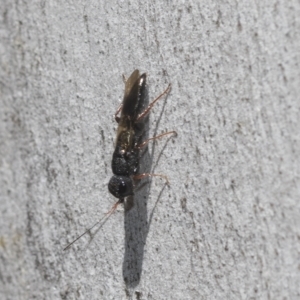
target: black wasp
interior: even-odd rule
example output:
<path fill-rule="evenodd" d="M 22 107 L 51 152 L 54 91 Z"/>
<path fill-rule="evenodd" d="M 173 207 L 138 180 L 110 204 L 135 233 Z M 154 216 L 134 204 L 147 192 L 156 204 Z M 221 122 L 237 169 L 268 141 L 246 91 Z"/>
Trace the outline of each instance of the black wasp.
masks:
<path fill-rule="evenodd" d="M 146 91 L 146 73 L 140 74 L 139 70 L 135 70 L 128 79 L 124 79 L 125 83 L 125 91 L 123 101 L 115 114 L 115 119 L 118 124 L 115 149 L 113 154 L 112 163 L 112 169 L 113 175 L 108 184 L 108 188 L 110 193 L 119 199 L 104 217 L 107 218 L 113 213 L 119 204 L 124 203 L 125 198 L 134 194 L 134 182 L 145 177 L 152 176 L 156 176 L 163 177 L 168 182 L 167 177 L 160 174 L 138 173 L 139 169 L 140 152 L 142 148 L 146 146 L 148 142 L 169 134 L 177 134 L 174 130 L 142 141 L 143 131 L 143 121 L 157 101 L 164 95 L 170 91 L 171 85 L 169 84 L 166 90 L 162 93 L 153 101 L 149 105 L 144 111 L 140 112 L 143 104 Z M 103 219 L 99 221 L 68 245 L 64 250 L 67 250 L 71 245 L 101 222 Z M 117 115 L 121 112 L 120 116 Z"/>

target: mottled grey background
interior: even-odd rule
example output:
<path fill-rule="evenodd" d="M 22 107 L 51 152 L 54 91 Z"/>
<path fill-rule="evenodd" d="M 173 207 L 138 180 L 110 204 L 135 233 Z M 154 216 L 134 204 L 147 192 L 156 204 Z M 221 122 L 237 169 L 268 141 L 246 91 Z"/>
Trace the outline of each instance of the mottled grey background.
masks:
<path fill-rule="evenodd" d="M 241 1 L 218 3 L 211 1 L 20 1 L 2 0 L 0 10 L 0 119 L 0 182 L 1 186 L 0 251 L 0 294 L 2 299 L 300 299 L 300 128 L 300 3 L 296 1 Z M 177 129 L 178 138 L 167 138 L 150 145 L 148 154 L 152 159 L 151 171 L 168 175 L 171 185 L 167 188 L 161 179 L 154 179 L 137 192 L 134 209 L 124 215 L 122 206 L 94 237 L 86 236 L 65 253 L 61 249 L 107 212 L 115 201 L 106 189 L 111 173 L 110 165 L 116 126 L 112 116 L 121 100 L 124 89 L 122 74 L 129 75 L 136 67 L 148 74 L 150 101 L 172 82 L 172 92 L 154 108 L 150 117 L 150 136 L 168 130 Z"/>

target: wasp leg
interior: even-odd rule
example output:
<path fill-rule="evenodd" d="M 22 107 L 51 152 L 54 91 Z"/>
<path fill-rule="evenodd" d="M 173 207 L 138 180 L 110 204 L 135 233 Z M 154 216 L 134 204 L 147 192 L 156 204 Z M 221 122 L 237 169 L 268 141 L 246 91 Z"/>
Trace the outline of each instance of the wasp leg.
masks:
<path fill-rule="evenodd" d="M 123 74 L 122 73 L 122 78 L 125 85 L 127 81 L 127 80 L 126 76 Z"/>
<path fill-rule="evenodd" d="M 143 142 L 139 145 L 138 144 L 137 148 L 140 149 L 146 145 L 152 140 L 154 140 L 162 137 L 169 134 L 174 134 L 176 137 L 177 133 L 176 131 L 169 131 L 171 132 L 167 132 L 154 137 L 148 139 Z"/>
<path fill-rule="evenodd" d="M 120 117 L 118 115 L 121 110 L 123 106 L 123 103 L 121 103 L 116 112 L 114 115 L 114 117 L 117 123 L 119 123 L 120 119 Z"/>
<path fill-rule="evenodd" d="M 155 174 L 145 173 L 141 173 L 143 174 L 138 174 L 133 176 L 133 179 L 136 180 L 142 179 L 146 177 L 154 177 L 154 176 L 163 178 L 165 179 L 167 184 L 169 185 L 169 181 L 167 176 L 160 174 Z"/>
<path fill-rule="evenodd" d="M 119 204 L 123 203 L 124 202 L 124 198 L 120 198 L 112 207 L 106 214 L 105 212 L 105 216 L 109 216 L 115 211 Z"/>
<path fill-rule="evenodd" d="M 166 90 L 162 93 L 154 100 L 153 100 L 147 108 L 148 109 L 146 109 L 138 116 L 136 121 L 138 122 L 139 121 L 147 115 L 154 105 L 161 97 L 169 92 L 171 88 L 171 84 L 169 84 Z"/>

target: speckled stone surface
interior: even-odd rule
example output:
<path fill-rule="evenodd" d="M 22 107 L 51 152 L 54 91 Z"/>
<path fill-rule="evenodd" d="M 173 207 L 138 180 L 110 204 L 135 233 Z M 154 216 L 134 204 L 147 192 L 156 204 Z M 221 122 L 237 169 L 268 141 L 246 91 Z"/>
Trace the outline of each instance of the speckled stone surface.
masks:
<path fill-rule="evenodd" d="M 247 1 L 216 4 L 211 1 L 20 1 L 1 0 L 0 24 L 0 299 L 9 299 L 295 299 L 300 299 L 299 245 L 300 227 L 300 129 L 300 3 L 295 1 Z M 87 235 L 66 252 L 61 249 L 110 210 L 115 200 L 107 191 L 116 127 L 113 116 L 122 98 L 124 87 L 122 74 L 129 75 L 136 67 L 148 74 L 149 97 L 150 101 L 172 83 L 170 95 L 155 106 L 150 115 L 149 136 L 176 129 L 179 137 L 162 139 L 150 144 L 146 154 L 152 158 L 150 167 L 153 172 L 167 175 L 171 184 L 168 188 L 161 179 L 146 180 L 135 196 L 133 209 L 125 214 L 122 206 L 93 236 Z"/>

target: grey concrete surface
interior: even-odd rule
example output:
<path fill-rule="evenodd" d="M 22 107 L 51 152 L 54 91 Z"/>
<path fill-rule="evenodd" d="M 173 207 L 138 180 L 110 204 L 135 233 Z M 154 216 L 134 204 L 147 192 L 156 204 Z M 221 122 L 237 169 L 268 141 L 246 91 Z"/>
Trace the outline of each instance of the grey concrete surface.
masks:
<path fill-rule="evenodd" d="M 300 5 L 299 1 L 129 1 L 21 1 L 1 0 L 0 17 L 0 182 L 1 186 L 0 251 L 0 299 L 300 299 L 300 294 L 300 177 Z M 125 213 L 122 207 L 97 231 L 81 239 L 68 251 L 61 251 L 69 242 L 103 216 L 116 201 L 107 191 L 116 126 L 113 115 L 121 100 L 124 89 L 122 74 L 128 75 L 136 68 L 148 73 L 149 99 L 153 99 L 172 82 L 172 93 L 156 105 L 149 118 L 150 136 L 169 130 L 177 129 L 178 138 L 165 138 L 150 145 L 147 154 L 152 160 L 151 171 L 168 175 L 171 184 L 168 188 L 161 179 L 146 180 L 135 196 L 133 209 Z"/>

